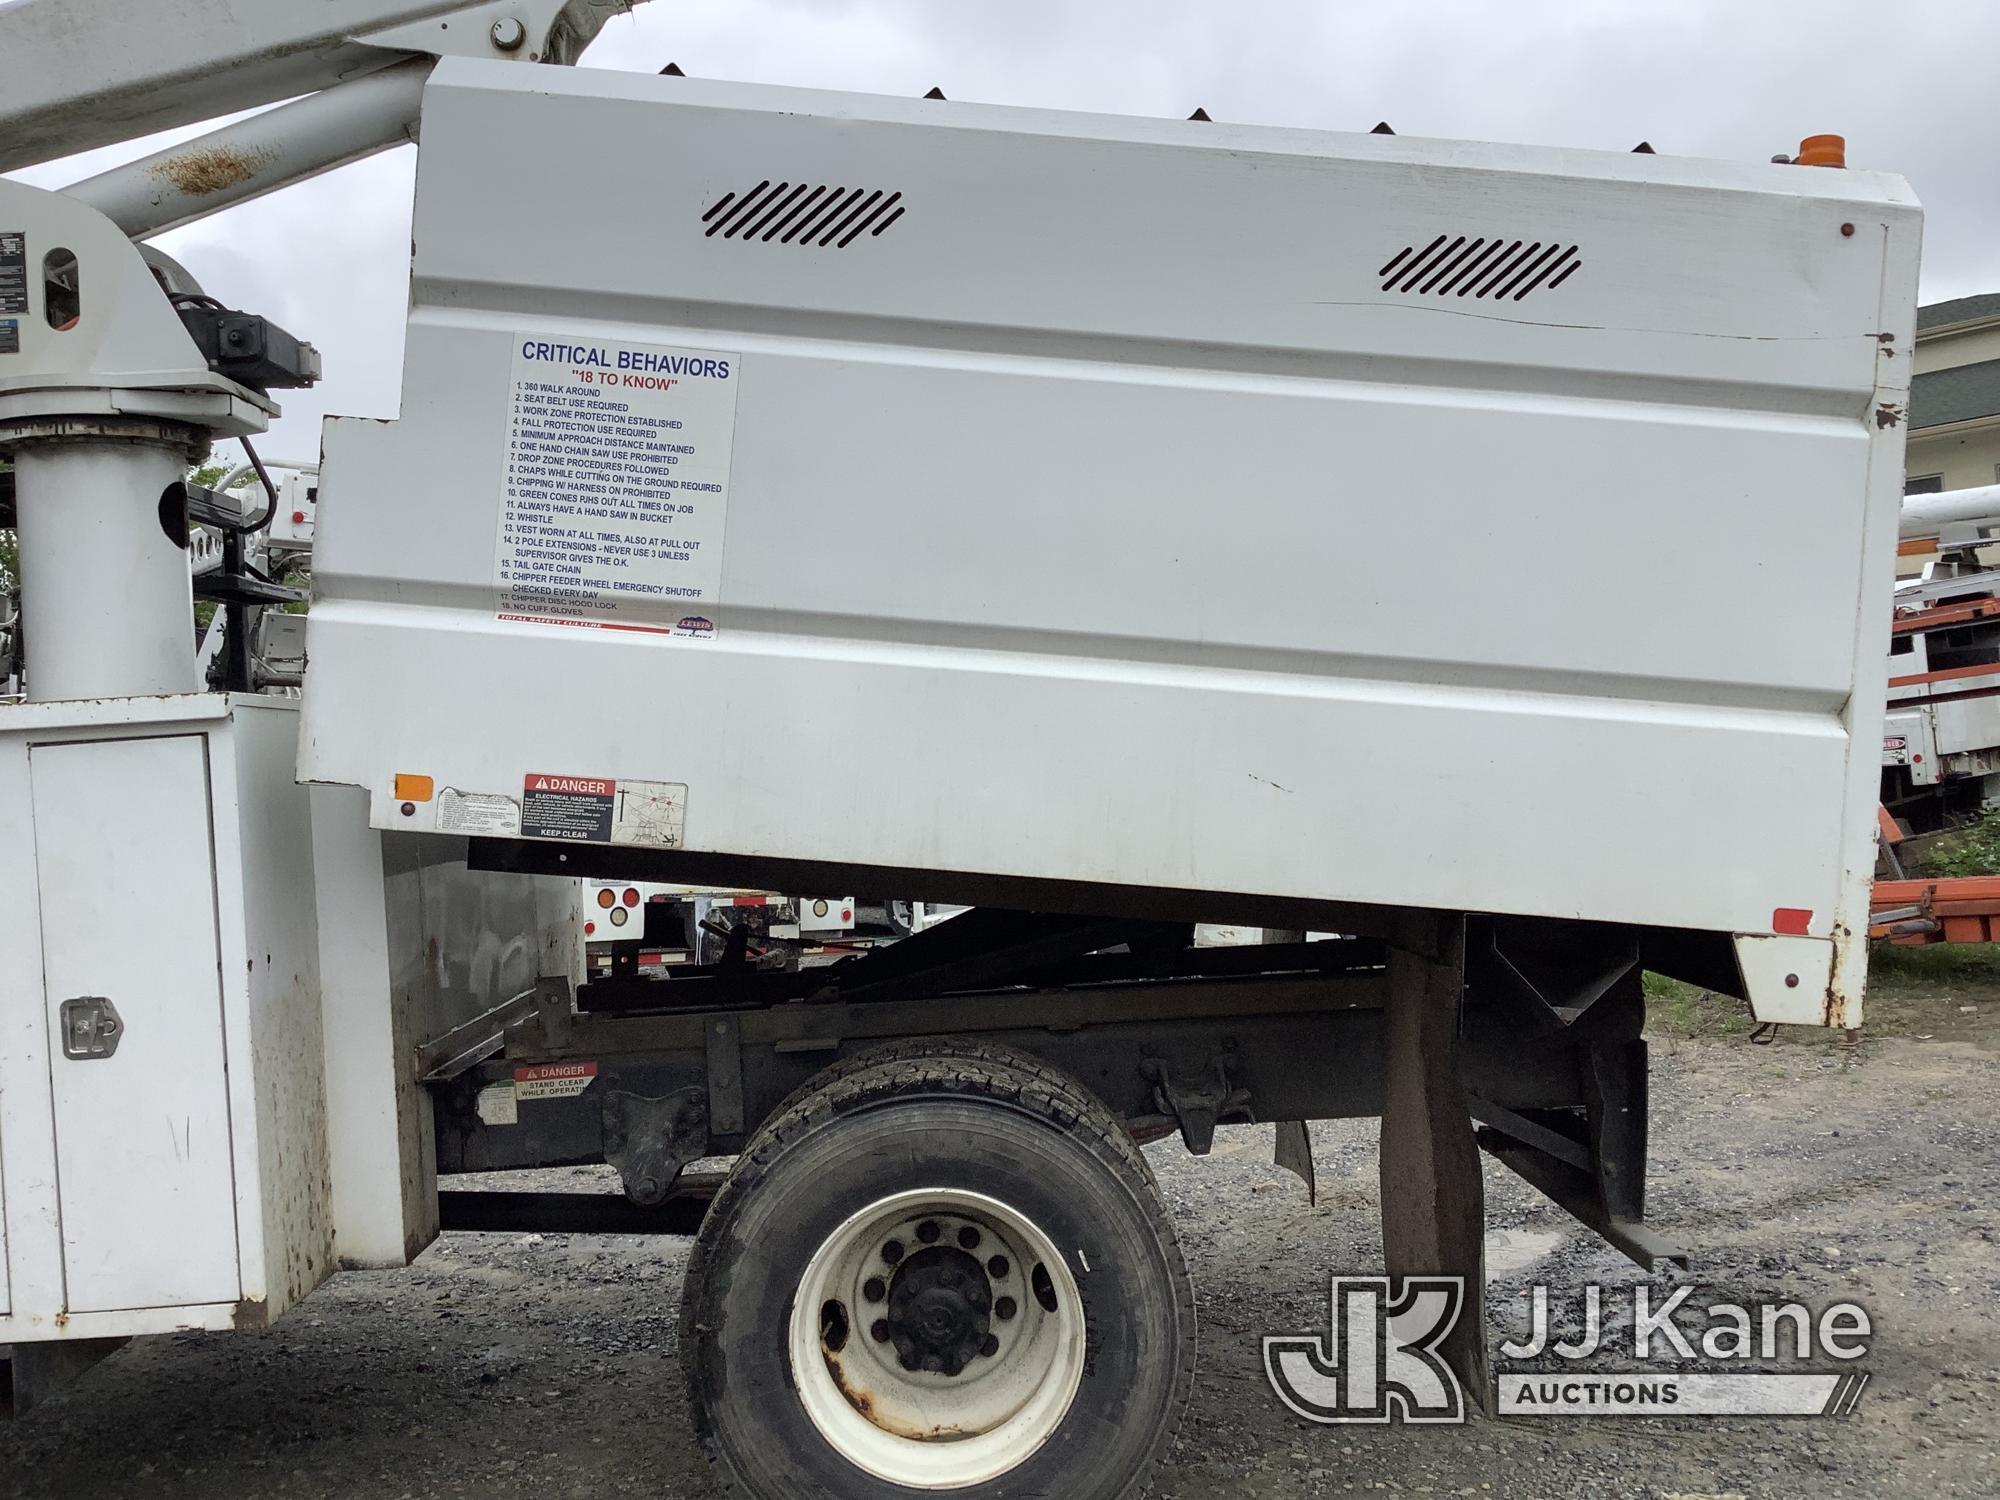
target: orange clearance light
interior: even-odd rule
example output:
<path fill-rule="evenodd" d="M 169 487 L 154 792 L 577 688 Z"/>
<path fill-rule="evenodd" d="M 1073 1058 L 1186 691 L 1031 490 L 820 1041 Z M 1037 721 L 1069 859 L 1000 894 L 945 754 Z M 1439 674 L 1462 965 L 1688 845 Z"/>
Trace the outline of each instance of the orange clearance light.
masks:
<path fill-rule="evenodd" d="M 623 898 L 625 905 L 629 907 L 635 907 L 639 904 L 640 896 L 636 888 L 627 888 L 624 893 Z"/>
<path fill-rule="evenodd" d="M 1845 168 L 1845 138 L 1836 134 L 1820 134 L 1806 137 L 1801 141 L 1795 164 L 1801 165 L 1840 168 Z"/>
<path fill-rule="evenodd" d="M 404 773 L 397 773 L 394 779 L 394 794 L 398 801 L 426 802 L 433 800 L 434 784 L 432 776 Z"/>
<path fill-rule="evenodd" d="M 597 893 L 596 900 L 598 907 L 607 909 L 613 906 L 616 900 L 615 892 L 608 888 L 601 888 Z"/>

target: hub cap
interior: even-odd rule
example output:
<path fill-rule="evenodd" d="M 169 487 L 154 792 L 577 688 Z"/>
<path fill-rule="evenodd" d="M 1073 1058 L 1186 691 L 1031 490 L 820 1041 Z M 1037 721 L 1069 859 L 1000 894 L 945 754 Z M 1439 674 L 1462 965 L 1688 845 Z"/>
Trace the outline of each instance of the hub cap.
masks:
<path fill-rule="evenodd" d="M 876 1477 L 914 1488 L 951 1489 L 989 1480 L 1019 1465 L 1059 1427 L 1080 1385 L 1085 1353 L 1084 1320 L 1074 1278 L 1049 1237 L 1023 1214 L 989 1196 L 953 1189 L 925 1189 L 888 1196 L 854 1215 L 832 1232 L 807 1264 L 790 1319 L 790 1356 L 795 1387 L 812 1423 L 843 1456 Z"/>

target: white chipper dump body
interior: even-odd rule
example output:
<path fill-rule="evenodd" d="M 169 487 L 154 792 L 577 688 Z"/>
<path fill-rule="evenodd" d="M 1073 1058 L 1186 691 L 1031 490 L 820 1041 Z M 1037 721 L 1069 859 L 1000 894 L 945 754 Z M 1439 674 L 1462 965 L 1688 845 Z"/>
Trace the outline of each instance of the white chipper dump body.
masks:
<path fill-rule="evenodd" d="M 95 84 L 60 73 L 72 39 L 46 6 L 0 7 L 0 43 L 48 64 L 26 101 L 0 104 L 0 166 L 52 156 L 74 99 L 89 142 L 197 118 L 204 56 L 235 57 L 227 106 L 316 92 L 59 195 L 0 181 L 0 514 L 20 523 L 24 705 L 0 707 L 0 1335 L 23 1407 L 130 1335 L 268 1323 L 340 1266 L 400 1264 L 446 1227 L 694 1233 L 678 1345 L 699 1442 L 734 1494 L 1121 1500 L 1137 1492 L 1191 1398 L 1196 1308 L 1170 1213 L 1134 1143 L 1275 1121 L 1278 1160 L 1312 1183 L 1308 1120 L 1380 1116 L 1384 1269 L 1448 1279 L 1458 1312 L 1411 1391 L 1433 1415 L 1485 1403 L 1482 1148 L 1644 1266 L 1676 1253 L 1645 1221 L 1647 968 L 1743 996 L 1762 1022 L 1859 1024 L 1920 214 L 1900 180 L 1861 172 L 1085 116 L 522 66 L 574 57 L 614 3 L 271 5 L 275 37 L 244 44 L 224 0 L 178 0 L 179 24 Z M 254 435 L 319 365 L 311 347 L 128 238 L 421 134 L 402 413 L 326 426 L 303 671 L 258 623 L 292 596 L 253 565 L 272 515 L 181 478 L 210 443 Z M 725 921 L 710 963 L 583 974 L 575 878 L 764 890 L 851 890 L 974 908 L 829 967 L 774 966 Z M 439 1191 L 440 1176 L 592 1162 L 617 1170 L 618 1196 Z M 1265 1350 L 1271 1379 L 1294 1411 L 1349 1417 L 1375 1399 L 1311 1354 Z M 187 614 L 192 526 L 228 647 L 198 672 Z"/>
<path fill-rule="evenodd" d="M 1520 913 L 1741 935 L 1760 1015 L 1857 1021 L 1885 676 L 1874 622 L 1889 608 L 1919 216 L 1900 180 L 1853 172 L 1120 119 L 589 73 L 446 66 L 427 90 L 402 418 L 328 425 L 302 776 L 368 788 L 378 829 L 454 829 L 898 872 L 966 878 Z M 399 797 L 397 775 L 429 777 L 435 798 Z"/>

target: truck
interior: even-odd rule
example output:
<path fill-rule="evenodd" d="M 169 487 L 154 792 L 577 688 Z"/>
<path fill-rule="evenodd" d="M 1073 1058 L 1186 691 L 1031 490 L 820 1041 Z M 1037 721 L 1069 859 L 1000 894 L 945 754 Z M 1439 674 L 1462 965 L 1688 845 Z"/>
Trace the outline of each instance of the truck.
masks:
<path fill-rule="evenodd" d="M 1899 552 L 1927 558 L 1917 576 L 1897 582 L 1891 634 L 1888 709 L 1883 738 L 1883 806 L 1908 832 L 1938 832 L 2000 800 L 2000 573 L 1982 557 L 2000 526 L 2000 485 L 1915 496 L 1904 501 Z"/>
<path fill-rule="evenodd" d="M 24 703 L 0 709 L 0 1337 L 28 1403 L 125 1337 L 268 1325 L 341 1267 L 403 1265 L 449 1224 L 573 1225 L 576 1204 L 438 1191 L 441 1174 L 606 1163 L 631 1221 L 693 1230 L 679 1345 L 695 1434 L 725 1489 L 747 1496 L 1134 1495 L 1194 1397 L 1198 1330 L 1187 1263 L 1139 1142 L 1274 1122 L 1279 1160 L 1310 1179 L 1309 1120 L 1380 1119 L 1382 1270 L 1457 1288 L 1436 1380 L 1486 1402 L 1482 1152 L 1647 1268 L 1680 1252 L 1645 1219 L 1648 969 L 1741 996 L 1762 1024 L 1861 1025 L 1891 601 L 1922 215 L 1901 178 L 1844 168 L 1837 137 L 1808 137 L 1795 160 L 1725 162 L 890 98 L 569 67 L 615 4 L 178 0 L 157 33 L 106 0 L 0 8 L 0 55 L 28 62 L 0 105 L 0 170 L 254 105 L 289 101 L 57 193 L 0 181 L 0 453 L 12 456 L 23 577 Z M 240 662 L 206 691 L 192 661 L 185 526 L 190 457 L 256 435 L 319 364 L 309 345 L 144 245 L 163 228 L 421 135 L 401 415 L 324 426 L 302 683 L 260 693 Z M 773 972 L 734 950 L 690 973 L 582 975 L 577 881 L 900 892 L 968 911 L 832 967 Z M 78 920 L 84 878 L 137 941 L 92 942 Z M 76 27 L 140 25 L 147 44 L 80 61 Z M 1424 568 L 1381 570 L 1422 518 Z M 276 603 L 228 568 L 246 616 Z"/>
<path fill-rule="evenodd" d="M 852 897 L 799 896 L 649 882 L 584 880 L 579 893 L 579 916 L 584 940 L 586 969 L 627 973 L 719 957 L 737 928 L 743 929 L 746 939 L 795 963 L 809 949 L 822 953 L 828 943 L 838 944 L 856 931 L 856 903 Z"/>

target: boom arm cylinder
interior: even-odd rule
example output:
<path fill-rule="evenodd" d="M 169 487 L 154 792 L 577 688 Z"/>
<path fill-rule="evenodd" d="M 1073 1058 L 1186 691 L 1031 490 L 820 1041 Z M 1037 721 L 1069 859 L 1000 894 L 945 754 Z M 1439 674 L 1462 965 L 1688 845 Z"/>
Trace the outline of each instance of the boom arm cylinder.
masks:
<path fill-rule="evenodd" d="M 423 86 L 435 62 L 428 58 L 404 63 L 278 107 L 72 185 L 64 191 L 102 212 L 135 240 L 159 234 L 219 211 L 416 138 Z"/>

